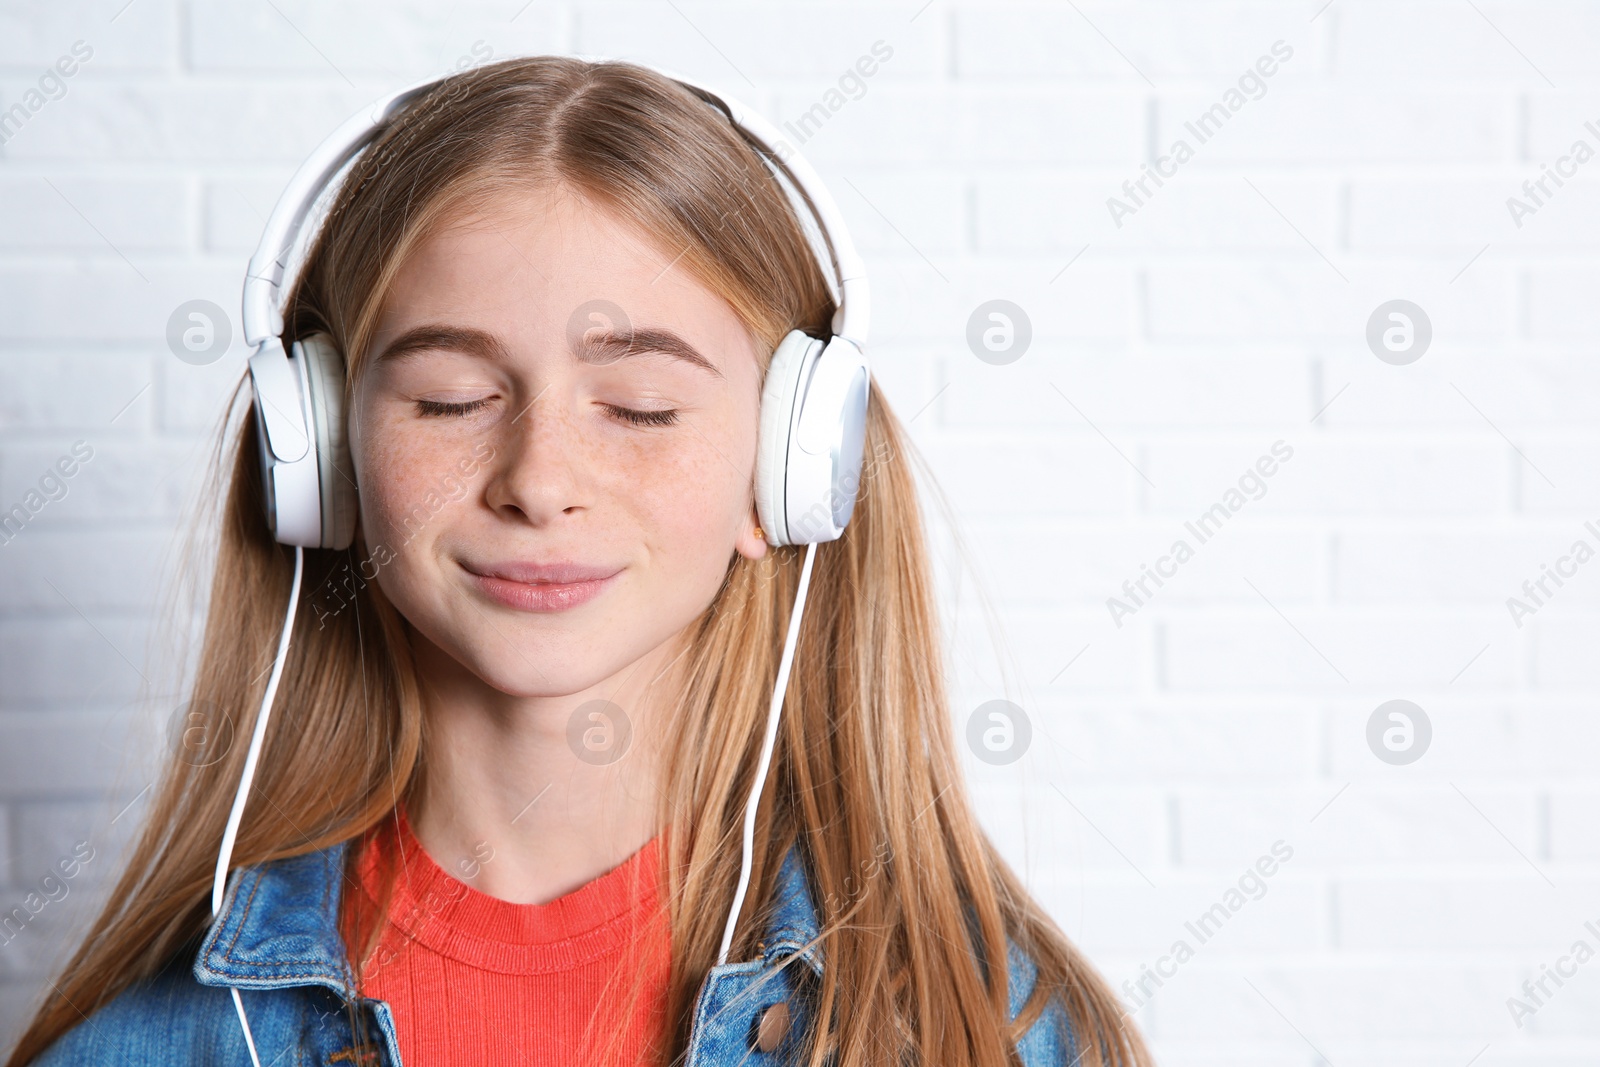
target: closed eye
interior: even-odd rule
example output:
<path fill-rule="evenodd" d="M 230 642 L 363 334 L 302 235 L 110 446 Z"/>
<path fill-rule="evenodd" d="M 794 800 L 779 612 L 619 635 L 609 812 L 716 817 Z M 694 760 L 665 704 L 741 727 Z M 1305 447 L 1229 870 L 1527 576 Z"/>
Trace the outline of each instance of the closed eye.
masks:
<path fill-rule="evenodd" d="M 446 402 L 426 400 L 417 400 L 418 414 L 430 417 L 464 416 L 477 410 L 489 403 L 489 397 L 477 400 L 462 402 Z"/>
<path fill-rule="evenodd" d="M 463 417 L 480 409 L 489 403 L 492 398 L 484 398 L 473 401 L 457 402 L 422 400 L 416 401 L 419 414 L 426 417 Z M 631 409 L 614 405 L 602 405 L 616 417 L 636 425 L 666 426 L 675 423 L 678 418 L 678 412 L 672 409 L 662 410 L 647 410 Z"/>
<path fill-rule="evenodd" d="M 653 425 L 662 426 L 674 424 L 679 416 L 675 409 L 657 410 L 644 410 L 630 409 L 613 405 L 604 405 L 612 414 L 619 418 L 637 425 Z"/>

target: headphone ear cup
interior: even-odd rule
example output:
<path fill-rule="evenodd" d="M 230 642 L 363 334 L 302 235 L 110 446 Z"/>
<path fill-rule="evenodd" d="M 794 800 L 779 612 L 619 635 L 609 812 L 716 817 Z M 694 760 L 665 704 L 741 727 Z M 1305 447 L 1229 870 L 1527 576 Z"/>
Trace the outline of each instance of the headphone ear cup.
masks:
<path fill-rule="evenodd" d="M 318 479 L 322 518 L 320 548 L 346 549 L 353 541 L 358 499 L 348 441 L 348 428 L 344 402 L 345 364 L 337 347 L 327 333 L 314 333 L 295 343 L 295 355 L 303 360 L 302 368 L 312 426 L 313 443 L 316 450 Z"/>
<path fill-rule="evenodd" d="M 794 329 L 780 342 L 769 363 L 764 383 L 761 408 L 755 492 L 758 515 L 766 543 L 775 546 L 791 544 L 787 510 L 787 472 L 802 371 L 808 364 L 808 357 L 822 349 L 824 342 Z"/>

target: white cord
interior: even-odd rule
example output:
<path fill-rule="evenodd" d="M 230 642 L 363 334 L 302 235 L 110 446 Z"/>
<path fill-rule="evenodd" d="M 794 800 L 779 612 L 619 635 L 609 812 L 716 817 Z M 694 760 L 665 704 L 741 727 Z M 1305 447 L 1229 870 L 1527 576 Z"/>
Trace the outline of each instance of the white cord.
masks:
<path fill-rule="evenodd" d="M 717 962 L 719 966 L 726 962 L 734 934 L 738 916 L 746 896 L 752 871 L 753 837 L 759 801 L 769 768 L 796 643 L 817 544 L 808 544 L 795 600 L 793 605 L 756 774 L 747 802 L 745 811 L 740 878 L 726 925 Z"/>
<path fill-rule="evenodd" d="M 215 870 L 212 898 L 212 912 L 214 919 L 220 912 L 233 851 L 259 758 L 270 713 L 285 664 L 301 589 L 303 569 L 303 549 L 298 544 L 295 548 L 293 578 L 276 657 L 256 720 L 237 790 L 224 832 Z M 238 988 L 230 987 L 253 1067 L 260 1067 L 260 1063 Z"/>
<path fill-rule="evenodd" d="M 233 1002 L 236 1009 L 253 1067 L 260 1067 L 260 1061 L 254 1044 L 251 1030 L 243 1007 L 240 993 L 238 987 L 230 987 Z"/>

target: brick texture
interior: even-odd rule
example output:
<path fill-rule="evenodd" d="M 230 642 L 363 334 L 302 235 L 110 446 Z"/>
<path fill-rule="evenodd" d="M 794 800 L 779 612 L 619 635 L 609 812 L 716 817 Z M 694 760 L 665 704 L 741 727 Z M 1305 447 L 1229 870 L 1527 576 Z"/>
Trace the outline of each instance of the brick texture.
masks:
<path fill-rule="evenodd" d="M 1600 924 L 1600 717 L 1600 564 L 1581 566 L 1520 619 L 1506 606 L 1582 540 L 1600 548 L 1600 362 L 1600 162 L 1572 162 L 1576 141 L 1600 152 L 1600 1 L 1195 0 L 803 3 L 381 3 L 376 0 L 61 0 L 0 10 L 0 510 L 20 500 L 81 440 L 94 455 L 0 552 L 0 910 L 19 904 L 80 839 L 97 849 L 81 881 L 0 949 L 0 1049 L 88 918 L 136 825 L 175 697 L 142 696 L 178 525 L 208 457 L 208 433 L 245 364 L 235 309 L 244 262 L 283 180 L 328 129 L 381 92 L 481 57 L 555 50 L 626 56 L 719 84 L 802 137 L 857 236 L 874 281 L 874 370 L 949 502 L 929 504 L 959 730 L 984 701 L 1011 699 L 1032 723 L 1030 749 L 1012 764 L 967 759 L 974 795 L 995 842 L 1119 990 L 1166 1065 L 1574 1066 L 1600 1062 L 1600 963 L 1585 964 L 1519 1025 L 1507 1003 Z M 211 299 L 234 315 L 232 349 L 205 368 L 168 354 L 167 317 L 188 299 Z M 1423 707 L 1433 735 L 1421 760 L 1391 765 L 1368 745 L 1369 718 L 1393 698 Z M 1427 313 L 1431 347 L 1409 365 L 1380 360 L 1368 343 L 1369 317 L 1396 298 Z M 1022 307 L 1032 339 L 1021 359 L 995 364 L 968 347 L 973 315 L 994 298 Z M 836 112 L 817 103 L 878 39 L 894 53 Z M 1293 852 L 1269 877 L 1250 874 L 1275 845 Z M 1202 941 L 1190 926 L 1220 905 L 1227 918 Z M 1293 455 L 1252 476 L 1279 441 Z"/>

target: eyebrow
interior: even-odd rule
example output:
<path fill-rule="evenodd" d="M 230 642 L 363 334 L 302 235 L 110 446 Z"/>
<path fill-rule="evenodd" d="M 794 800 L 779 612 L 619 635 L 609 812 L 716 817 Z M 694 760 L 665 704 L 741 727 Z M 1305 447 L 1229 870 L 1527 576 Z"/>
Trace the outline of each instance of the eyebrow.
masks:
<path fill-rule="evenodd" d="M 583 334 L 572 355 L 582 362 L 594 365 L 606 365 L 628 357 L 649 354 L 662 354 L 698 366 L 719 378 L 724 377 L 716 366 L 678 334 L 665 328 L 645 327 L 620 332 L 593 327 Z M 427 350 L 452 350 L 490 361 L 509 363 L 512 357 L 505 345 L 492 333 L 471 327 L 425 324 L 403 332 L 380 351 L 374 359 L 374 364 L 401 360 Z"/>
<path fill-rule="evenodd" d="M 591 328 L 582 335 L 581 343 L 573 354 L 582 361 L 597 365 L 603 365 L 636 355 L 652 353 L 662 354 L 699 366 L 719 378 L 724 377 L 714 364 L 679 335 L 665 328 L 645 327 L 619 332 L 607 329 Z"/>

